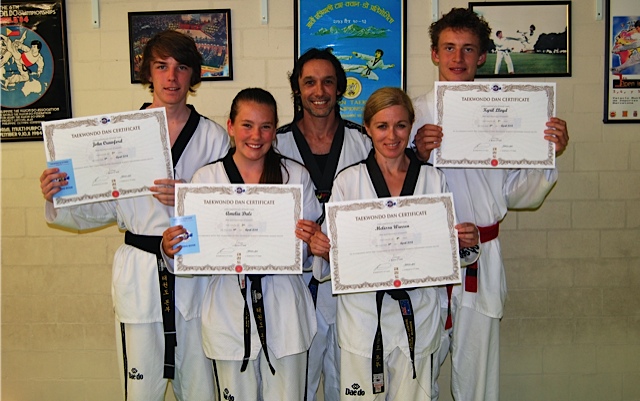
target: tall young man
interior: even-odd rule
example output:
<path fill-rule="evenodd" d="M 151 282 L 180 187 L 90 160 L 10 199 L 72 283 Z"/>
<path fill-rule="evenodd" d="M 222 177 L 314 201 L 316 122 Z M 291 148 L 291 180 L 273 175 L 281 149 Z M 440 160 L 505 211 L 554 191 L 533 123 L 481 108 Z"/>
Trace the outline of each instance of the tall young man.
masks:
<path fill-rule="evenodd" d="M 205 356 L 202 348 L 201 325 L 201 304 L 207 281 L 206 277 L 175 277 L 167 272 L 160 253 L 160 241 L 173 213 L 175 183 L 189 181 L 197 169 L 224 156 L 229 148 L 228 136 L 223 128 L 198 114 L 194 107 L 187 105 L 187 96 L 200 81 L 201 57 L 192 38 L 175 31 L 166 31 L 153 36 L 145 47 L 141 69 L 141 81 L 149 86 L 153 96 L 152 104 L 144 104 L 143 108 L 166 107 L 175 179 L 158 179 L 151 188 L 154 195 L 55 209 L 51 201 L 54 194 L 67 184 L 66 175 L 55 168 L 45 170 L 40 178 L 42 192 L 46 200 L 45 215 L 47 222 L 64 227 L 82 230 L 104 226 L 117 222 L 120 228 L 126 230 L 125 243 L 117 250 L 114 258 L 112 290 L 116 321 L 120 369 L 126 401 L 162 401 L 170 378 L 177 399 L 181 401 L 209 401 L 215 399 L 212 363 Z"/>
<path fill-rule="evenodd" d="M 277 149 L 281 154 L 304 164 L 309 171 L 314 184 L 318 200 L 323 204 L 329 200 L 335 175 L 343 169 L 366 158 L 372 146 L 371 141 L 360 125 L 341 119 L 339 102 L 346 88 L 346 75 L 340 63 L 330 50 L 310 49 L 297 60 L 289 77 L 294 103 L 295 121 L 280 128 L 277 135 Z M 338 401 L 341 391 L 339 384 L 339 366 L 340 360 L 335 327 L 336 311 L 336 300 L 332 295 L 330 282 L 319 283 L 308 271 L 305 276 L 314 297 L 318 326 L 318 330 L 309 351 L 307 394 L 307 401 L 315 401 L 321 375 L 324 375 L 324 400 L 329 401 Z M 298 230 L 303 230 L 312 234 L 319 226 L 298 226 Z M 305 267 L 310 267 L 310 261 Z"/>
<path fill-rule="evenodd" d="M 499 226 L 508 209 L 536 208 L 541 204 L 557 180 L 557 169 L 491 169 L 443 168 L 449 188 L 453 194 L 458 217 L 461 222 L 474 222 L 480 230 L 481 252 L 477 265 L 465 268 L 463 285 L 440 289 L 445 328 L 440 349 L 434 357 L 433 390 L 432 399 L 438 400 L 437 379 L 440 365 L 450 350 L 452 357 L 452 392 L 456 401 L 497 401 L 499 388 L 499 325 L 506 296 L 506 281 L 498 236 Z M 484 20 L 468 9 L 455 8 L 430 26 L 432 60 L 437 64 L 440 81 L 473 81 L 478 67 L 485 62 L 491 29 Z M 413 100 L 417 118 L 413 128 L 414 142 L 421 156 L 440 146 L 444 134 L 442 128 L 433 124 L 433 91 Z M 541 135 L 555 143 L 558 156 L 566 147 L 569 139 L 565 120 L 551 118 Z M 447 317 L 449 307 L 452 313 L 452 328 Z"/>

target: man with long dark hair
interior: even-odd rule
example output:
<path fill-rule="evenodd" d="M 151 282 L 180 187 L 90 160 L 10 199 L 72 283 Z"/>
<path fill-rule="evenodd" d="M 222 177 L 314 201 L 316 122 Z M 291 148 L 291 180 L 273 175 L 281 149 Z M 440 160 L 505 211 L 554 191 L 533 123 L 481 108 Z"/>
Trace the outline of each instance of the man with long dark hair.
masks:
<path fill-rule="evenodd" d="M 340 101 L 346 89 L 346 75 L 340 63 L 330 50 L 312 48 L 306 52 L 296 61 L 289 77 L 295 112 L 294 121 L 278 129 L 277 140 L 277 150 L 283 155 L 303 163 L 309 171 L 314 184 L 318 200 L 323 204 L 329 199 L 335 175 L 344 168 L 366 158 L 372 146 L 371 141 L 360 125 L 340 118 Z M 324 395 L 326 401 L 337 401 L 344 390 L 339 388 L 339 351 L 335 329 L 336 309 L 336 300 L 332 295 L 330 282 L 321 283 L 309 272 L 304 274 L 316 303 L 316 313 L 318 321 L 318 331 L 309 350 L 307 396 L 307 401 L 315 401 L 321 375 L 323 375 Z M 309 232 L 320 228 L 316 226 L 298 227 Z M 310 268 L 311 261 L 305 264 L 305 268 Z"/>

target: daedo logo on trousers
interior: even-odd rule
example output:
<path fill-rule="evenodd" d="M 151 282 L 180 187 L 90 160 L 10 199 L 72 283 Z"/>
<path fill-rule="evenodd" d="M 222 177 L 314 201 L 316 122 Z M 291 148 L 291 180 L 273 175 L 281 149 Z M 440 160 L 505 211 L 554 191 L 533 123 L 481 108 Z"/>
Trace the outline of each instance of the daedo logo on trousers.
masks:
<path fill-rule="evenodd" d="M 366 392 L 362 389 L 361 389 L 359 384 L 355 383 L 353 384 L 352 384 L 351 388 L 345 388 L 345 395 L 350 396 L 364 396 Z"/>
<path fill-rule="evenodd" d="M 226 400 L 230 401 L 234 401 L 235 399 L 235 398 L 230 392 L 228 389 L 229 388 L 225 388 L 223 392 L 223 398 Z"/>

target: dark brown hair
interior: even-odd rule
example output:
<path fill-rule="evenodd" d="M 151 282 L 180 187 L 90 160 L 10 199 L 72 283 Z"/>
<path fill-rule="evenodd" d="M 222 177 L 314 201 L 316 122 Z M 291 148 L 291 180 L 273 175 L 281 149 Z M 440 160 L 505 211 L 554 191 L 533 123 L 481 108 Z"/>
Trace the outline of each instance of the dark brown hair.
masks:
<path fill-rule="evenodd" d="M 294 120 L 300 120 L 303 116 L 303 112 L 299 81 L 302 75 L 303 65 L 312 60 L 328 60 L 333 66 L 336 74 L 337 82 L 337 94 L 335 110 L 337 116 L 340 112 L 340 102 L 346 90 L 347 82 L 346 74 L 339 60 L 333 54 L 333 48 L 320 49 L 316 48 L 311 48 L 304 53 L 295 63 L 292 71 L 289 75 L 289 79 L 294 105 Z"/>
<path fill-rule="evenodd" d="M 253 102 L 268 106 L 272 109 L 274 117 L 274 131 L 278 122 L 277 104 L 275 99 L 271 93 L 261 88 L 247 88 L 240 91 L 233 99 L 229 115 L 229 119 L 234 123 L 238 113 L 239 105 L 243 102 Z M 265 155 L 263 172 L 262 172 L 259 183 L 268 184 L 284 184 L 281 167 L 283 166 L 282 161 L 282 156 L 276 152 L 273 143 L 269 150 Z"/>
<path fill-rule="evenodd" d="M 486 53 L 491 45 L 490 37 L 491 29 L 485 18 L 479 16 L 470 9 L 460 8 L 453 8 L 450 12 L 444 15 L 437 21 L 432 23 L 429 30 L 431 42 L 431 50 L 437 50 L 440 35 L 443 30 L 450 28 L 455 31 L 467 30 L 474 34 L 478 39 L 480 43 L 480 53 Z"/>
<path fill-rule="evenodd" d="M 149 85 L 149 89 L 153 92 L 153 84 L 150 79 L 151 77 L 151 63 L 156 59 L 162 59 L 170 57 L 192 69 L 189 92 L 195 92 L 193 87 L 201 82 L 201 67 L 203 60 L 201 55 L 197 48 L 193 39 L 186 35 L 176 31 L 171 30 L 167 30 L 158 33 L 151 38 L 147 43 L 143 52 L 143 58 L 139 73 L 140 79 L 143 84 Z"/>

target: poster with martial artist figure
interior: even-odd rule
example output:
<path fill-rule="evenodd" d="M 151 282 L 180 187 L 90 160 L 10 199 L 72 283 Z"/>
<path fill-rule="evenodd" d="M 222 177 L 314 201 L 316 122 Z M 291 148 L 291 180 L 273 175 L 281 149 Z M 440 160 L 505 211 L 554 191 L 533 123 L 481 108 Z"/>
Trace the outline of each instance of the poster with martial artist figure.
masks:
<path fill-rule="evenodd" d="M 604 81 L 605 85 L 605 92 L 604 123 L 640 123 L 640 3 L 636 0 L 610 0 L 605 2 L 606 24 L 605 67 Z"/>
<path fill-rule="evenodd" d="M 405 28 L 406 14 L 406 0 L 341 1 L 337 0 L 295 0 L 296 25 L 295 50 L 296 59 L 310 48 L 330 48 L 341 63 L 347 75 L 347 87 L 341 102 L 341 117 L 362 124 L 362 111 L 367 99 L 376 89 L 387 86 L 405 88 L 406 42 Z"/>
<path fill-rule="evenodd" d="M 1 48 L 1 93 L 0 100 L 2 108 L 1 142 L 15 141 L 42 140 L 41 122 L 69 118 L 71 117 L 71 108 L 66 37 L 66 25 L 64 0 L 40 1 L 14 1 L 2 1 L 0 6 L 1 24 L 0 40 Z"/>

